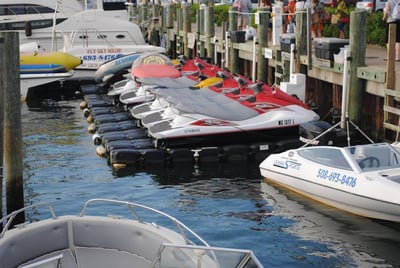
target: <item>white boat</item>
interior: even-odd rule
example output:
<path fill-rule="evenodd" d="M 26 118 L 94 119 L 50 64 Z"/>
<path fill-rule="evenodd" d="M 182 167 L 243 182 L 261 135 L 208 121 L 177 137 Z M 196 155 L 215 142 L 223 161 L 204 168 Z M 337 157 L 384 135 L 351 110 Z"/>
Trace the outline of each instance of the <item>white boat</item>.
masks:
<path fill-rule="evenodd" d="M 50 205 L 43 203 L 26 207 L 11 214 L 2 219 L 4 228 L 0 236 L 0 259 L 2 268 L 55 267 L 73 268 L 82 267 L 90 268 L 129 267 L 229 267 L 262 267 L 255 255 L 249 250 L 212 247 L 207 242 L 177 219 L 161 211 L 139 204 L 113 200 L 101 199 L 92 199 L 85 203 L 79 215 L 56 216 L 53 209 Z M 48 207 L 50 214 L 50 218 L 34 222 L 21 224 L 12 229 L 10 225 L 16 215 L 30 209 L 37 209 L 42 206 Z M 102 203 L 101 211 L 113 208 L 114 213 L 120 209 L 116 205 L 126 206 L 127 211 L 131 214 L 132 220 L 118 216 L 96 216 L 86 215 L 86 211 L 93 208 L 93 203 Z M 144 220 L 151 218 L 151 222 Z"/>
<path fill-rule="evenodd" d="M 58 1 L 54 3 L 47 1 L 30 1 L 26 0 L 17 3 L 7 0 L 1 1 L 4 16 L 0 14 L 0 30 L 20 31 L 20 44 L 36 42 L 47 52 L 64 51 L 81 58 L 83 62 L 78 68 L 95 70 L 104 62 L 115 59 L 127 54 L 153 51 L 163 53 L 166 49 L 146 44 L 139 26 L 129 21 L 129 13 L 124 1 L 98 0 L 93 1 L 85 0 L 80 1 L 72 0 Z M 91 8 L 90 2 L 94 2 Z"/>
<path fill-rule="evenodd" d="M 264 178 L 318 201 L 345 211 L 370 218 L 400 222 L 400 151 L 388 143 L 375 143 L 343 147 L 327 146 L 304 147 L 290 150 L 281 153 L 269 155 L 259 166 L 261 174 Z"/>
<path fill-rule="evenodd" d="M 66 79 L 72 77 L 74 73 L 74 71 L 67 71 L 69 72 L 55 73 L 47 73 L 25 74 L 20 74 L 20 83 L 21 101 L 26 101 L 28 97 L 28 93 L 30 88 L 37 86 L 39 86 L 53 82 L 57 81 L 61 81 Z"/>

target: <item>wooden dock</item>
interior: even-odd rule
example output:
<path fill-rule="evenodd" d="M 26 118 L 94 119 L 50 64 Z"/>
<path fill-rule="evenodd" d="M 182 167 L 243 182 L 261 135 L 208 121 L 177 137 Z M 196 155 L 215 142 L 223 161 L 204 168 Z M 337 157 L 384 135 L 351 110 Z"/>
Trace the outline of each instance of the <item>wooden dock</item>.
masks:
<path fill-rule="evenodd" d="M 318 58 L 312 45 L 308 16 L 309 10 L 299 10 L 296 15 L 295 53 L 293 57 L 287 50 L 282 47 L 282 42 L 273 44 L 268 41 L 268 24 L 270 13 L 265 9 L 259 7 L 257 17 L 257 39 L 243 42 L 237 42 L 230 36 L 236 32 L 237 10 L 234 6 L 229 9 L 229 21 L 221 27 L 214 26 L 214 6 L 204 6 L 197 10 L 196 14 L 191 14 L 191 6 L 187 4 L 175 9 L 170 5 L 161 7 L 156 5 L 136 7 L 136 22 L 148 30 L 149 42 L 155 44 L 163 37 L 165 45 L 171 57 L 184 54 L 189 57 L 207 57 L 216 64 L 226 67 L 234 73 L 239 73 L 255 80 L 263 81 L 270 85 L 274 84 L 279 85 L 290 80 L 291 72 L 304 74 L 306 78 L 305 102 L 312 104 L 325 121 L 340 119 L 342 96 L 344 64 L 330 60 Z M 383 140 L 394 141 L 398 137 L 400 108 L 398 109 L 400 97 L 400 79 L 395 79 L 400 76 L 400 63 L 394 61 L 394 29 L 390 29 L 389 44 L 389 49 L 366 45 L 366 26 L 367 13 L 363 11 L 352 11 L 351 18 L 349 39 L 349 66 L 347 83 L 348 93 L 348 118 L 376 140 Z M 192 15 L 196 16 L 197 23 L 191 23 Z"/>

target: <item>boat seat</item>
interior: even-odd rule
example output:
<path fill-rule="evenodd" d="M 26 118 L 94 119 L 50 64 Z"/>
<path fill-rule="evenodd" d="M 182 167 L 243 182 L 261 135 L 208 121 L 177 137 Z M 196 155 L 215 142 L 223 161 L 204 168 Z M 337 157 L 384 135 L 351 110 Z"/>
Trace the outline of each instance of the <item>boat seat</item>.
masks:
<path fill-rule="evenodd" d="M 50 253 L 49 253 L 17 266 L 17 268 L 26 268 L 45 267 L 42 265 L 46 264 L 46 267 L 53 267 L 74 268 L 78 268 L 76 261 L 75 263 L 75 258 L 73 257 L 72 252 L 70 249 L 66 249 L 58 251 Z"/>
<path fill-rule="evenodd" d="M 141 267 L 145 268 L 147 267 L 151 267 L 152 262 L 144 258 L 134 254 L 122 251 L 112 249 L 96 248 L 76 247 L 75 250 L 78 267 L 91 267 L 95 268 L 106 267 Z"/>
<path fill-rule="evenodd" d="M 105 221 L 100 219 L 89 221 L 87 219 L 83 221 L 77 220 L 72 223 L 73 229 L 73 237 L 74 245 L 78 248 L 96 248 L 115 249 L 137 255 L 150 262 L 154 260 L 158 253 L 159 247 L 154 246 L 158 244 L 161 246 L 163 242 L 169 242 L 164 240 L 150 230 L 147 225 L 136 222 L 123 224 L 119 223 L 117 228 L 116 222 Z M 132 227 L 132 223 L 137 226 Z M 108 230 L 114 230 L 111 232 Z"/>
<path fill-rule="evenodd" d="M 21 264 L 31 260 L 36 257 L 40 256 L 59 250 L 68 249 L 68 237 L 67 221 L 55 221 L 45 225 L 40 222 L 30 224 L 29 227 L 20 226 L 12 238 L 8 239 L 0 239 L 0 253 L 1 267 L 16 267 Z M 31 227 L 35 227 L 34 231 L 30 231 Z M 6 232 L 3 237 L 7 237 L 8 233 Z"/>

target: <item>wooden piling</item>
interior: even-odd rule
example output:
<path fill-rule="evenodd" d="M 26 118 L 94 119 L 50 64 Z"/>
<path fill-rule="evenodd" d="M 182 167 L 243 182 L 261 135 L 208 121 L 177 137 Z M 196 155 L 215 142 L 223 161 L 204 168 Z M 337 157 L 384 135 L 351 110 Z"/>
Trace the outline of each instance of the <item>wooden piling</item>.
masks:
<path fill-rule="evenodd" d="M 198 39 L 197 41 L 199 42 L 198 47 L 197 55 L 202 58 L 204 58 L 206 54 L 205 47 L 205 42 L 202 40 L 201 40 L 200 36 L 203 36 L 205 32 L 204 33 L 205 13 L 205 6 L 201 5 L 200 6 L 199 10 L 198 8 L 197 25 Z"/>
<path fill-rule="evenodd" d="M 232 73 L 238 73 L 239 68 L 238 64 L 239 60 L 238 54 L 239 56 L 239 54 L 238 50 L 233 47 L 233 43 L 231 42 L 230 41 L 229 54 L 229 65 L 228 63 L 229 68 Z M 236 7 L 230 7 L 229 12 L 229 32 L 232 34 L 233 31 L 237 31 L 238 8 Z"/>
<path fill-rule="evenodd" d="M 148 18 L 148 6 L 146 5 L 141 5 L 140 8 L 140 23 L 144 23 Z"/>
<path fill-rule="evenodd" d="M 183 12 L 183 22 L 184 42 L 184 55 L 185 55 L 190 58 L 191 52 L 191 50 L 189 46 L 189 42 L 188 33 L 191 33 L 191 8 L 189 4 L 182 4 Z"/>
<path fill-rule="evenodd" d="M 357 124 L 361 123 L 362 100 L 363 94 L 363 85 L 362 80 L 358 78 L 357 71 L 360 66 L 365 66 L 366 48 L 366 27 L 360 27 L 360 25 L 366 25 L 367 21 L 367 11 L 353 11 L 350 15 L 350 32 L 349 41 L 350 47 L 350 63 L 348 85 L 348 103 L 352 103 L 348 107 L 348 114 L 349 118 Z"/>
<path fill-rule="evenodd" d="M 4 95 L 3 93 L 5 89 L 4 82 L 4 69 L 5 67 L 3 63 L 2 65 L 3 60 L 2 60 L 4 55 L 0 54 L 1 55 L 0 66 L 0 198 L 0 218 L 4 217 L 2 213 L 3 211 L 3 158 L 4 157 L 3 150 L 4 146 L 3 141 L 3 134 L 4 126 L 3 128 L 4 112 Z M 0 53 L 5 50 L 4 40 L 4 36 L 0 33 Z M 0 231 L 2 228 L 2 223 L 0 223 Z"/>
<path fill-rule="evenodd" d="M 265 58 L 264 53 L 264 49 L 269 46 L 268 45 L 268 29 L 270 14 L 268 13 L 269 9 L 267 8 L 259 8 L 259 12 L 257 14 L 259 17 L 259 23 L 257 27 L 258 44 L 257 63 L 257 79 L 264 82 L 267 82 L 267 76 L 268 60 Z"/>
<path fill-rule="evenodd" d="M 174 9 L 172 4 L 169 4 L 166 8 L 166 13 L 165 11 L 166 16 L 166 20 L 167 38 L 167 52 L 170 57 L 174 58 L 176 55 L 175 40 L 174 29 Z"/>
<path fill-rule="evenodd" d="M 21 118 L 21 103 L 20 88 L 19 65 L 19 37 L 17 32 L 0 32 L 0 38 L 4 38 L 4 49 L 0 49 L 0 63 L 2 66 L 2 70 L 1 74 L 3 77 L 2 81 L 4 98 L 4 148 L 6 191 L 6 196 L 7 214 L 24 207 L 23 184 L 23 164 Z M 15 219 L 14 223 L 22 223 L 26 220 L 23 214 L 20 214 Z"/>
<path fill-rule="evenodd" d="M 394 89 L 395 87 L 395 58 L 396 52 L 395 54 L 396 33 L 396 24 L 392 23 L 390 24 L 389 25 L 388 37 L 387 58 L 387 62 L 386 66 L 387 66 L 386 88 L 389 89 Z"/>
<path fill-rule="evenodd" d="M 308 49 L 308 44 L 309 34 L 311 27 L 308 17 L 309 17 L 308 13 L 310 12 L 310 9 L 300 9 L 296 11 L 296 46 L 295 51 L 296 49 L 295 58 L 295 69 L 293 70 L 296 74 L 300 71 L 300 56 L 303 55 L 307 55 Z"/>
<path fill-rule="evenodd" d="M 215 34 L 214 23 L 214 7 L 212 6 L 207 6 L 205 9 L 205 18 L 207 18 L 205 22 L 205 33 L 207 40 L 206 44 L 207 52 L 207 57 L 209 58 L 213 58 L 214 56 L 214 45 L 212 42 L 212 38 L 213 38 Z"/>

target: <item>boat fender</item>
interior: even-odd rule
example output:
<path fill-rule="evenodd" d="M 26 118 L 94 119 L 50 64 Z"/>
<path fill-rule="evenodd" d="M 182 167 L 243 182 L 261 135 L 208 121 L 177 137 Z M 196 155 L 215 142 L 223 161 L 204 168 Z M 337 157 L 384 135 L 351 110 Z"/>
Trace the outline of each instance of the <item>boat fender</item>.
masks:
<path fill-rule="evenodd" d="M 90 109 L 86 108 L 83 109 L 83 114 L 86 119 L 90 114 L 91 113 Z"/>
<path fill-rule="evenodd" d="M 80 90 L 76 90 L 74 93 L 75 97 L 78 98 L 82 98 L 83 96 L 82 97 L 82 92 Z"/>
<path fill-rule="evenodd" d="M 96 152 L 98 156 L 103 157 L 105 157 L 107 153 L 107 151 L 106 151 L 104 146 L 97 146 L 96 148 Z"/>
<path fill-rule="evenodd" d="M 87 102 L 86 101 L 82 101 L 80 104 L 80 109 L 83 109 L 88 107 L 87 104 Z"/>
<path fill-rule="evenodd" d="M 88 123 L 93 123 L 94 121 L 94 117 L 91 115 L 89 115 L 86 119 Z"/>
<path fill-rule="evenodd" d="M 32 36 L 32 26 L 30 21 L 26 21 L 24 25 L 25 33 L 26 36 L 28 37 Z"/>
<path fill-rule="evenodd" d="M 92 123 L 88 126 L 88 132 L 92 134 L 93 132 L 94 134 L 97 128 L 96 124 Z"/>
<path fill-rule="evenodd" d="M 92 139 L 94 143 L 94 145 L 98 145 L 102 144 L 102 137 L 97 133 L 95 133 L 92 137 Z"/>

